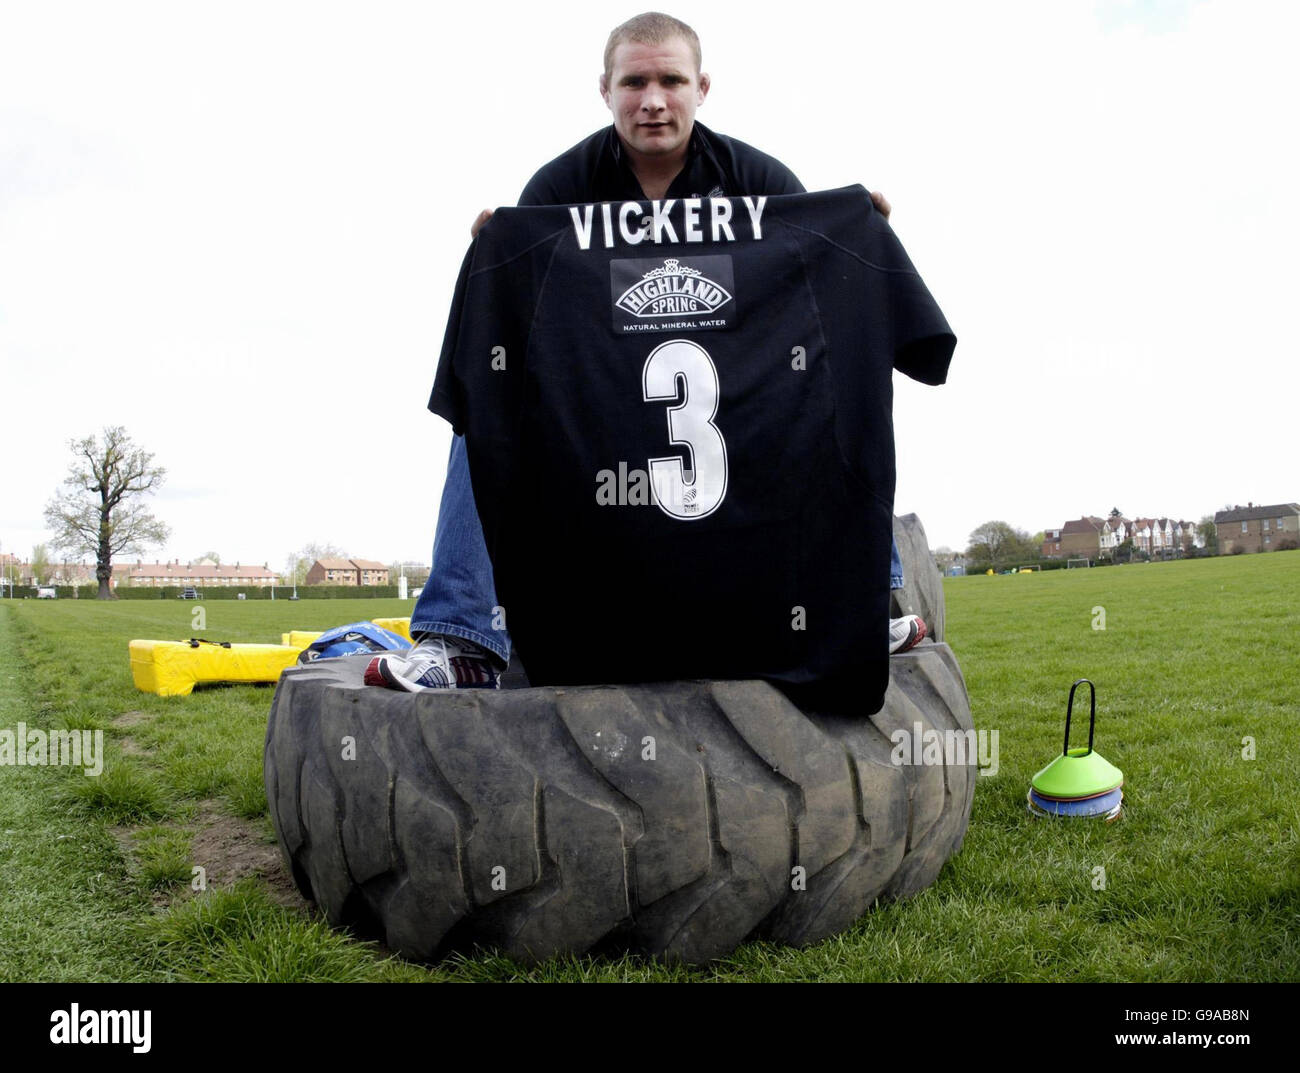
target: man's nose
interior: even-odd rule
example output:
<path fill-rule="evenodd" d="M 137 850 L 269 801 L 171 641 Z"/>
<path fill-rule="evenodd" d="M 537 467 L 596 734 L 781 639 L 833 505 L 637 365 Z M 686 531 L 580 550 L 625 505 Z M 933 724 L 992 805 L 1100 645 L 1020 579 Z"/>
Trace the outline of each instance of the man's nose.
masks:
<path fill-rule="evenodd" d="M 643 111 L 654 112 L 662 110 L 666 107 L 664 95 L 658 87 L 649 87 L 643 94 L 641 100 L 641 107 Z"/>

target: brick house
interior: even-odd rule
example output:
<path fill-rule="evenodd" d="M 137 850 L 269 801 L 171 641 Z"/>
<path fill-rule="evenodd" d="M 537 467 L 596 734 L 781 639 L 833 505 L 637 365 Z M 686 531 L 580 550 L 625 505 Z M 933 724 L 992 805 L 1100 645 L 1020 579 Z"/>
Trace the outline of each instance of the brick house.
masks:
<path fill-rule="evenodd" d="M 389 584 L 389 569 L 385 564 L 370 560 L 355 560 L 351 560 L 358 571 L 360 576 L 359 584 L 364 586 L 383 585 Z"/>
<path fill-rule="evenodd" d="M 389 570 L 384 564 L 370 560 L 329 558 L 316 560 L 307 573 L 305 581 L 309 585 L 333 585 L 360 586 L 385 585 L 389 584 Z"/>
<path fill-rule="evenodd" d="M 1216 512 L 1214 519 L 1218 540 L 1220 554 L 1232 554 L 1239 548 L 1246 553 L 1275 550 L 1285 541 L 1300 541 L 1300 504 L 1290 503 L 1257 506 L 1249 502 L 1245 507 L 1235 506 L 1231 509 Z"/>
<path fill-rule="evenodd" d="M 1069 558 L 1080 558 L 1097 559 L 1101 554 L 1104 546 L 1103 535 L 1107 523 L 1103 519 L 1093 516 L 1084 516 L 1079 519 L 1067 522 L 1060 530 L 1059 543 L 1059 556 Z"/>
<path fill-rule="evenodd" d="M 358 585 L 357 571 L 350 560 L 339 558 L 317 559 L 308 570 L 304 582 L 309 585 Z"/>

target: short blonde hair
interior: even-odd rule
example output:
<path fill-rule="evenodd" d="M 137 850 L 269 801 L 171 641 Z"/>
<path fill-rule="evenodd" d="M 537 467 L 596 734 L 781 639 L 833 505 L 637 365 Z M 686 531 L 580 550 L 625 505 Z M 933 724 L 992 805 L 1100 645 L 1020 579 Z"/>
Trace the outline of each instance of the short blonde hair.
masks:
<path fill-rule="evenodd" d="M 615 28 L 609 36 L 604 53 L 605 76 L 608 81 L 612 76 L 612 63 L 615 51 L 620 44 L 631 42 L 642 44 L 659 45 L 673 38 L 680 37 L 687 43 L 693 53 L 697 76 L 701 70 L 702 54 L 698 35 L 689 25 L 669 15 L 658 12 L 648 12 L 636 16 Z"/>

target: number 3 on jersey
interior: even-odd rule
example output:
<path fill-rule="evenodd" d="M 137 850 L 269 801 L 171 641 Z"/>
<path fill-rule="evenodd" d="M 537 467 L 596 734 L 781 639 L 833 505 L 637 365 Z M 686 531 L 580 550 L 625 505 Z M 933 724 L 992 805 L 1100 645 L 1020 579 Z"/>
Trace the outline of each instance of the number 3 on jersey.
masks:
<path fill-rule="evenodd" d="M 710 515 L 721 503 L 727 491 L 728 470 L 725 440 L 714 423 L 720 394 L 717 370 L 708 352 L 694 342 L 678 339 L 661 344 L 648 355 L 643 371 L 643 397 L 646 402 L 676 400 L 680 392 L 683 401 L 667 409 L 668 436 L 671 444 L 688 448 L 693 478 L 688 484 L 684 465 L 678 456 L 649 459 L 649 472 L 657 506 L 672 518 L 694 520 Z"/>

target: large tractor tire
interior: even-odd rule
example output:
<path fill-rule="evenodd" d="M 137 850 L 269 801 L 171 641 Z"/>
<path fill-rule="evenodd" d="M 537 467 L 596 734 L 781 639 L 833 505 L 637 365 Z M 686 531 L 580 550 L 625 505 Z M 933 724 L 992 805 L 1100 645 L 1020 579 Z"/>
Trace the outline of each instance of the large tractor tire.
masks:
<path fill-rule="evenodd" d="M 891 617 L 900 617 L 912 614 L 919 615 L 927 625 L 927 636 L 935 642 L 944 642 L 946 633 L 945 610 L 942 587 L 942 576 L 930 553 L 924 528 L 916 514 L 894 518 L 893 533 L 904 567 L 905 587 L 891 592 Z"/>
<path fill-rule="evenodd" d="M 931 764 L 895 762 L 901 735 L 912 745 L 934 730 L 942 738 L 973 729 L 962 675 L 947 645 L 928 641 L 893 659 L 884 708 L 867 719 L 802 712 L 774 687 L 756 681 L 683 681 L 640 685 L 402 693 L 362 685 L 366 655 L 321 661 L 284 672 L 272 704 L 265 750 L 265 785 L 282 851 L 303 894 L 318 903 L 331 923 L 377 937 L 403 956 L 422 961 L 483 945 L 529 963 L 560 954 L 637 952 L 693 964 L 717 959 L 752 937 L 803 945 L 844 930 L 881 898 L 909 896 L 927 886 L 964 840 L 976 776 L 974 748 Z"/>

